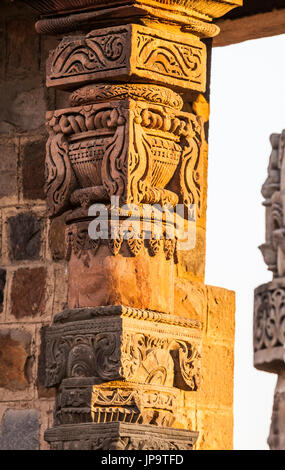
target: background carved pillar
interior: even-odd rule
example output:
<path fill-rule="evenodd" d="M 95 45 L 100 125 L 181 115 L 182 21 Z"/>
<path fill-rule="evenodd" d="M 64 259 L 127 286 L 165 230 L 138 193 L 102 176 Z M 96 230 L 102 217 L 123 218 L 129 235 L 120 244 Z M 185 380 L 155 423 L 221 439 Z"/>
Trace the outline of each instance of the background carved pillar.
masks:
<path fill-rule="evenodd" d="M 69 291 L 68 308 L 56 316 L 46 335 L 46 387 L 56 387 L 57 392 L 54 427 L 45 432 L 52 449 L 192 449 L 197 439 L 201 420 L 204 424 L 201 431 L 203 443 L 210 431 L 205 403 L 220 399 L 214 395 L 224 384 L 221 375 L 206 397 L 216 365 L 209 360 L 220 350 L 232 361 L 232 352 L 220 329 L 209 316 L 214 303 L 233 316 L 233 298 L 226 291 L 204 286 L 207 149 L 204 125 L 209 113 L 206 91 L 207 73 L 207 48 L 203 39 L 215 36 L 219 30 L 211 20 L 242 4 L 242 0 L 182 2 L 178 1 L 138 0 L 127 6 L 124 1 L 54 1 L 52 8 L 49 1 L 25 0 L 42 15 L 36 26 L 37 32 L 64 35 L 47 61 L 47 86 L 66 91 L 69 105 L 47 113 L 46 196 L 51 219 L 65 213 L 66 229 L 66 254 L 69 270 Z M 184 208 L 184 216 L 195 204 L 197 217 L 193 219 L 196 234 L 192 249 L 180 250 L 177 238 L 165 235 L 173 227 L 172 210 L 179 202 Z M 94 239 L 88 231 L 97 212 L 87 211 L 94 202 L 105 206 L 105 233 Z M 125 204 L 136 204 L 137 208 L 133 229 L 126 238 L 128 210 Z M 155 204 L 167 205 L 170 209 L 164 217 L 162 234 L 157 232 L 161 215 Z M 151 211 L 147 230 L 143 225 L 142 211 L 146 203 Z M 222 410 L 231 413 L 231 397 Z M 115 214 L 121 219 L 114 225 L 109 220 Z M 227 378 L 231 396 L 231 370 Z M 114 210 L 114 201 L 120 202 Z M 188 417 L 193 411 L 195 419 Z"/>
<path fill-rule="evenodd" d="M 265 198 L 264 205 L 266 209 L 266 242 L 259 247 L 268 268 L 273 274 L 273 280 L 256 288 L 254 298 L 254 364 L 257 369 L 279 374 L 275 391 L 271 427 L 268 442 L 271 449 L 276 450 L 285 449 L 284 435 L 285 437 L 284 396 L 284 378 L 285 374 L 284 355 L 285 332 L 284 323 L 285 277 L 285 233 L 284 202 L 285 179 L 284 166 L 285 131 L 280 134 L 272 134 L 270 138 L 272 149 L 269 162 L 267 178 L 262 188 L 262 194 Z"/>

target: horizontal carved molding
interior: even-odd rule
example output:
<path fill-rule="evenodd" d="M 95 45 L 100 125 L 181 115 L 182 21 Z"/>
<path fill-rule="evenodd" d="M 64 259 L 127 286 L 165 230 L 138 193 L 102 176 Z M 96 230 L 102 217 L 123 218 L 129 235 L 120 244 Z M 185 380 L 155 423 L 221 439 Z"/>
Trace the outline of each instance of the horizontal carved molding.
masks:
<path fill-rule="evenodd" d="M 78 449 L 83 450 L 192 450 L 199 433 L 192 431 L 177 429 L 157 427 L 152 425 L 137 425 L 126 423 L 102 423 L 94 424 L 89 423 L 79 425 L 61 426 L 50 429 L 45 432 L 45 439 L 51 444 L 51 450 L 74 450 Z"/>
<path fill-rule="evenodd" d="M 105 79 L 123 80 L 128 77 L 184 88 L 200 91 L 204 91 L 206 82 L 206 49 L 204 44 L 186 34 L 165 33 L 154 29 L 136 25 L 127 25 L 96 30 L 84 36 L 65 37 L 51 55 L 47 63 L 47 86 L 60 87 L 77 86 Z"/>
<path fill-rule="evenodd" d="M 168 314 L 161 312 L 147 310 L 118 305 L 112 305 L 108 306 L 72 309 L 67 309 L 54 316 L 54 324 L 60 324 L 83 320 L 89 320 L 95 317 L 121 316 L 128 318 L 132 318 L 144 321 L 153 321 L 157 323 L 163 323 L 176 326 L 201 329 L 203 324 L 197 320 L 187 319 L 173 315 Z"/>
<path fill-rule="evenodd" d="M 88 422 L 98 423 L 115 422 L 124 422 L 136 424 L 151 424 L 166 427 L 170 427 L 174 424 L 177 408 L 177 389 L 146 384 L 147 385 L 139 385 L 125 382 L 123 383 L 110 383 L 99 385 L 88 384 L 86 381 L 79 378 L 63 380 L 61 390 L 58 395 L 55 415 L 57 424 L 76 424 Z"/>

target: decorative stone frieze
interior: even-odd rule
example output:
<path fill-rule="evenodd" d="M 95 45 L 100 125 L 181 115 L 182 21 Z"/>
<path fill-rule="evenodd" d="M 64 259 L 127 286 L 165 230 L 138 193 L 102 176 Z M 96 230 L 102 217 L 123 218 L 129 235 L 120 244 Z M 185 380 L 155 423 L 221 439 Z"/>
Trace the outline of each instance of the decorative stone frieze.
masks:
<path fill-rule="evenodd" d="M 206 81 L 206 47 L 201 41 L 194 39 L 187 34 L 169 34 L 155 29 L 137 25 L 126 25 L 124 26 L 95 30 L 84 36 L 67 37 L 60 42 L 57 49 L 51 54 L 47 66 L 47 86 L 60 87 L 66 88 L 69 84 L 78 86 L 107 79 L 123 80 L 125 76 L 131 76 L 136 80 L 143 79 L 151 82 L 171 85 L 181 88 L 189 88 L 199 91 L 205 91 Z"/>

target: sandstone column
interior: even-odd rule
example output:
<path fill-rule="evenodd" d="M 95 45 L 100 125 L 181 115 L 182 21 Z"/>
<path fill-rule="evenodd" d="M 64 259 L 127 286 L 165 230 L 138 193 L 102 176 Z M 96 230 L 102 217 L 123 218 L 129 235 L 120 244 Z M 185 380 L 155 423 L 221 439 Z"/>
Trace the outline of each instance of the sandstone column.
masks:
<path fill-rule="evenodd" d="M 42 15 L 36 26 L 38 33 L 63 35 L 56 50 L 51 51 L 47 64 L 47 86 L 69 92 L 69 106 L 47 112 L 46 196 L 51 218 L 66 214 L 66 254 L 69 272 L 69 306 L 56 316 L 46 335 L 46 385 L 57 389 L 54 427 L 46 431 L 46 439 L 54 449 L 192 449 L 199 435 L 186 418 L 189 401 L 198 409 L 203 336 L 209 325 L 208 319 L 196 311 L 208 311 L 202 270 L 195 270 L 195 263 L 203 266 L 205 233 L 207 144 L 203 122 L 208 118 L 208 103 L 204 96 L 207 78 L 207 49 L 203 39 L 215 36 L 219 30 L 212 20 L 223 15 L 232 8 L 242 4 L 241 0 L 182 1 L 178 0 L 112 0 L 61 0 L 47 1 L 25 0 Z M 176 236 L 168 237 L 175 224 L 171 215 L 178 203 L 184 207 L 183 218 L 195 207 L 196 215 L 192 212 L 192 225 L 196 232 L 192 249 L 181 250 Z M 90 236 L 90 228 L 98 211 L 99 203 L 104 219 L 99 237 Z M 128 222 L 130 203 L 137 207 L 131 230 Z M 170 212 L 162 214 L 157 205 L 167 206 Z M 143 212 L 146 205 L 150 211 L 147 218 Z M 190 296 L 189 308 L 182 302 Z M 185 281 L 187 271 L 193 283 Z M 98 208 L 89 210 L 96 203 Z"/>

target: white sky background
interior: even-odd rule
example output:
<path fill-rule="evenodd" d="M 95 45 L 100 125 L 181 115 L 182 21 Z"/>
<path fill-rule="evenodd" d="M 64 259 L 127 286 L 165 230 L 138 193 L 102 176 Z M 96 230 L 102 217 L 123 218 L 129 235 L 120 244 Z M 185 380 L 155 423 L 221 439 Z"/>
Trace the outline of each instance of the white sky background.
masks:
<path fill-rule="evenodd" d="M 271 275 L 263 261 L 262 256 L 257 247 L 265 241 L 265 210 L 262 205 L 261 186 L 265 180 L 271 147 L 269 141 L 270 133 L 279 132 L 285 127 L 285 35 L 281 35 L 214 49 L 212 63 L 211 92 L 211 110 L 208 188 L 206 283 L 231 289 L 236 291 L 235 389 L 234 429 L 235 437 L 235 449 L 268 449 L 267 442 L 270 425 L 274 391 L 277 375 L 256 371 L 253 367 L 252 331 L 253 313 L 253 291 L 255 287 L 272 279 Z"/>

